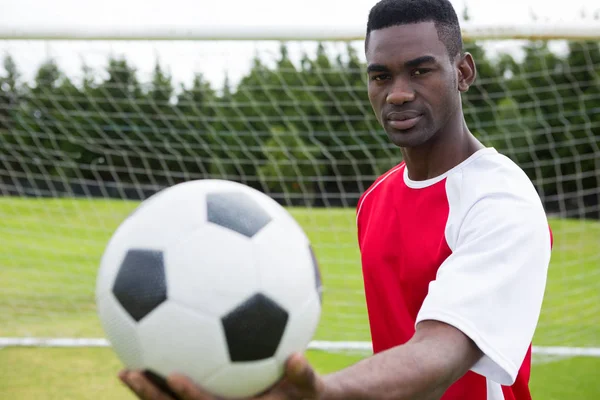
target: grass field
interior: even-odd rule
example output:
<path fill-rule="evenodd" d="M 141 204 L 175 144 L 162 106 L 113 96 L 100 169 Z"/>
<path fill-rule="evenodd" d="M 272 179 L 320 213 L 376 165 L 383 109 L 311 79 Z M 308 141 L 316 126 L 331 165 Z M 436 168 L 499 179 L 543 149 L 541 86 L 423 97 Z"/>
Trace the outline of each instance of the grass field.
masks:
<path fill-rule="evenodd" d="M 0 198 L 0 336 L 73 337 L 103 337 L 95 312 L 93 297 L 96 271 L 105 244 L 116 227 L 138 204 L 133 202 L 93 200 Z M 596 222 L 572 221 L 552 219 L 551 224 L 556 239 L 543 311 L 534 341 L 535 345 L 600 347 L 600 224 Z M 10 348 L 0 350 L 0 399 L 132 399 L 114 378 L 120 366 L 111 349 L 71 349 Z M 292 209 L 292 213 L 305 229 L 311 239 L 320 262 L 325 285 L 324 312 L 315 338 L 323 340 L 370 340 L 364 302 L 354 221 L 354 210 L 318 210 Z M 600 399 L 600 358 L 582 358 L 541 359 L 536 357 L 532 377 L 534 399 Z M 359 360 L 363 355 L 310 352 L 309 356 L 319 371 L 332 371 Z"/>

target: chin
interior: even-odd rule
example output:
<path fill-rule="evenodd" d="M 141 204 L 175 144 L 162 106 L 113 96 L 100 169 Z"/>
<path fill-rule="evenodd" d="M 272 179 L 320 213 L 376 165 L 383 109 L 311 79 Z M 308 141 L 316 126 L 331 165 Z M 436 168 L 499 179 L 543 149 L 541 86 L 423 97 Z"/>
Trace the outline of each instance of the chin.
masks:
<path fill-rule="evenodd" d="M 386 129 L 386 132 L 391 142 L 395 145 L 399 147 L 409 148 L 416 147 L 424 144 L 430 140 L 432 135 L 429 135 L 425 132 L 419 129 L 413 129 L 415 128 L 405 131 L 392 130 Z"/>

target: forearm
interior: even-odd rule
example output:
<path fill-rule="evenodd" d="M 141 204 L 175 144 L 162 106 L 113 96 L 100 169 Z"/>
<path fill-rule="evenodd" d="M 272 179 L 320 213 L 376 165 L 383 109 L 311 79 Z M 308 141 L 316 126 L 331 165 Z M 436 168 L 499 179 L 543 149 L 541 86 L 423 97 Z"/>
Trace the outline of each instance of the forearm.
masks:
<path fill-rule="evenodd" d="M 407 344 L 373 356 L 337 373 L 325 377 L 326 387 L 326 394 L 322 400 L 385 399 L 401 400 L 406 399 L 438 399 L 452 382 L 450 376 L 442 371 L 442 367 L 433 360 L 427 358 L 426 354 L 431 354 L 420 344 Z"/>
<path fill-rule="evenodd" d="M 481 356 L 480 352 L 470 340 L 464 340 L 458 343 L 428 337 L 424 338 L 415 337 L 403 346 L 399 346 L 373 356 L 339 372 L 324 377 L 325 391 L 322 400 L 383 399 L 417 399 L 422 400 L 439 399 L 450 385 L 466 373 Z"/>

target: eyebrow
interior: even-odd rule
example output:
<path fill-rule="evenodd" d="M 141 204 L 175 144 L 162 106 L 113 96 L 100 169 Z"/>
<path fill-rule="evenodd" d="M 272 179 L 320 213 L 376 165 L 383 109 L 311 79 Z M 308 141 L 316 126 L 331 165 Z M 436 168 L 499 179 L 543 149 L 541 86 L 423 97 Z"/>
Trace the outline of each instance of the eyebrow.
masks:
<path fill-rule="evenodd" d="M 368 64 L 367 71 L 368 73 L 375 72 L 389 72 L 389 68 L 384 65 L 380 64 L 370 64 L 369 66 Z"/>
<path fill-rule="evenodd" d="M 428 55 L 424 56 L 422 56 L 405 62 L 404 65 L 406 67 L 414 67 L 418 66 L 422 64 L 430 63 L 434 63 L 436 62 L 436 58 L 432 56 Z"/>
<path fill-rule="evenodd" d="M 404 65 L 407 68 L 413 68 L 420 65 L 428 63 L 434 63 L 437 61 L 435 57 L 428 55 L 422 56 L 405 62 Z M 367 68 L 367 73 L 376 72 L 389 72 L 390 70 L 388 67 L 382 64 L 370 64 Z"/>

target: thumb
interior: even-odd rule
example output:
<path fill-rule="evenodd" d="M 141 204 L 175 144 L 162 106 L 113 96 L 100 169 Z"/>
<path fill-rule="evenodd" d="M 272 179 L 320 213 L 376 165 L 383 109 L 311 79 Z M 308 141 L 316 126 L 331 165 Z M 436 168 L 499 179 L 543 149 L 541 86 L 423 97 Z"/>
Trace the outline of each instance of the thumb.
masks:
<path fill-rule="evenodd" d="M 288 358 L 286 366 L 286 376 L 289 381 L 300 389 L 314 391 L 316 390 L 318 376 L 303 354 L 295 353 Z"/>

